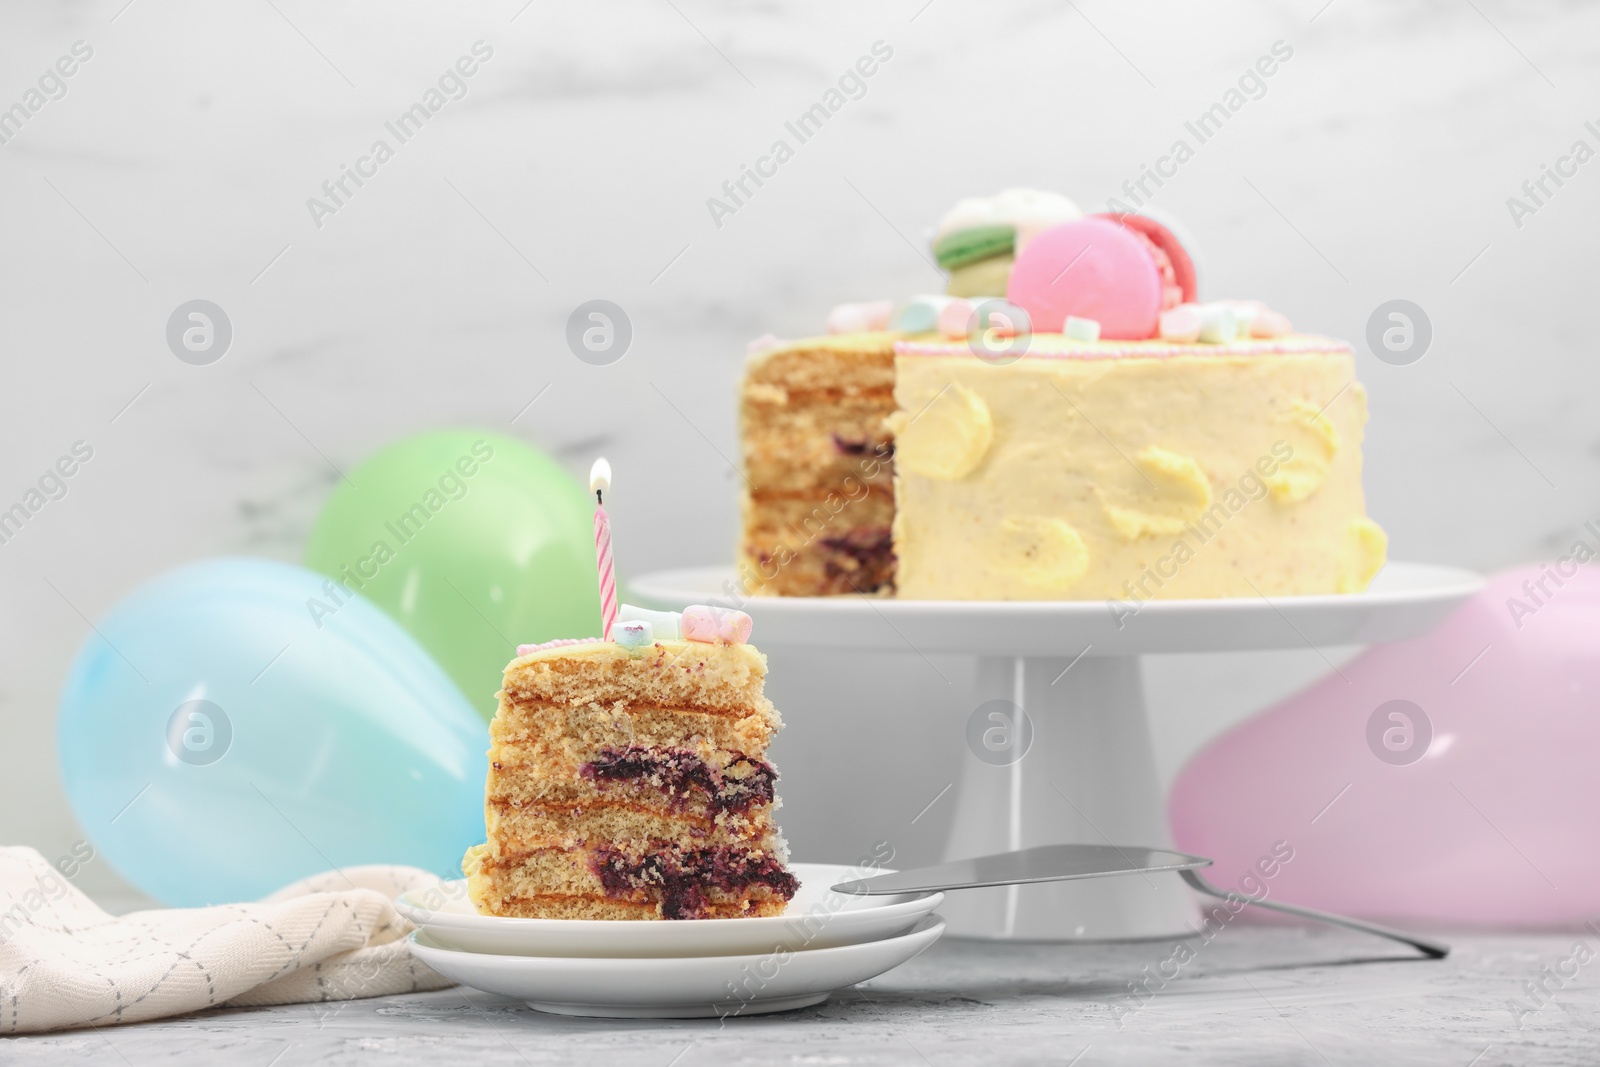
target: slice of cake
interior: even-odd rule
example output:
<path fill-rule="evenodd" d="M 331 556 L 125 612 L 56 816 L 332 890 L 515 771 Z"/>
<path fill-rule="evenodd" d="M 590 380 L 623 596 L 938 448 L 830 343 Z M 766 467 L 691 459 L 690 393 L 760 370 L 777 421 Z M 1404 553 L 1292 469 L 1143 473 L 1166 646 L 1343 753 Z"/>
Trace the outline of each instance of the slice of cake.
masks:
<path fill-rule="evenodd" d="M 524 647 L 506 669 L 491 733 L 485 801 L 486 843 L 469 850 L 463 862 L 470 898 L 481 913 L 501 916 L 582 919 L 692 919 L 780 915 L 799 884 L 786 868 L 787 848 L 773 820 L 777 774 L 764 753 L 782 720 L 764 695 L 765 657 L 748 643 L 749 616 L 700 606 L 678 614 L 646 612 L 624 605 L 612 641 L 567 641 Z"/>
<path fill-rule="evenodd" d="M 741 578 L 748 593 L 774 595 L 820 595 L 892 592 L 896 563 L 890 539 L 893 516 L 893 449 L 884 421 L 894 409 L 894 346 L 899 334 L 881 330 L 832 335 L 778 346 L 756 354 L 748 364 L 741 395 L 741 436 L 746 483 L 742 504 Z"/>

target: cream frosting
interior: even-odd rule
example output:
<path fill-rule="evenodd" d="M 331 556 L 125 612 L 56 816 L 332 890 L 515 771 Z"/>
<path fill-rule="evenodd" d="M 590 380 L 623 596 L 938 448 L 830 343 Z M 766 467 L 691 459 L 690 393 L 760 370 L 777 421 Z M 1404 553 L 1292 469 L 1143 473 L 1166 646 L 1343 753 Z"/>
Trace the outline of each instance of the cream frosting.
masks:
<path fill-rule="evenodd" d="M 895 460 L 897 467 L 927 478 L 949 481 L 963 479 L 981 463 L 993 439 L 993 422 L 987 405 L 974 391 L 962 385 L 953 383 L 935 395 L 919 412 L 897 412 L 889 419 L 889 427 L 895 435 Z"/>
<path fill-rule="evenodd" d="M 1025 581 L 1039 589 L 1061 595 L 1068 593 L 1082 578 L 1089 568 L 1090 559 L 1088 550 L 1079 532 L 1062 518 L 1035 515 L 1010 515 L 1000 521 L 994 543 L 988 546 L 983 558 L 1003 582 Z"/>
<path fill-rule="evenodd" d="M 1367 404 L 1348 345 L 1314 336 L 1182 346 L 1157 341 L 1076 343 L 1051 335 L 1036 338 L 1026 357 L 1005 366 L 988 365 L 960 344 L 908 340 L 897 346 L 897 429 L 895 543 L 898 596 L 911 599 L 1143 599 L 1276 596 L 1360 590 L 1382 566 L 1386 550 L 1383 532 L 1365 514 L 1360 449 Z M 915 431 L 934 412 L 925 441 Z"/>
<path fill-rule="evenodd" d="M 1386 562 L 1388 537 L 1380 526 L 1369 518 L 1363 516 L 1350 520 L 1345 529 L 1346 545 L 1338 591 L 1344 593 L 1364 591 Z"/>
<path fill-rule="evenodd" d="M 1102 505 L 1114 528 L 1126 540 L 1182 533 L 1187 525 L 1201 518 L 1212 505 L 1213 498 L 1210 484 L 1198 461 L 1191 456 L 1151 445 L 1132 458 L 1141 479 L 1119 505 L 1107 497 L 1108 490 L 1096 486 Z"/>
<path fill-rule="evenodd" d="M 1281 463 L 1276 473 L 1263 478 L 1274 500 L 1287 504 L 1298 503 L 1308 498 L 1321 487 L 1342 444 L 1340 436 L 1332 422 L 1318 407 L 1298 398 L 1291 403 L 1289 416 L 1285 423 L 1294 455 Z"/>

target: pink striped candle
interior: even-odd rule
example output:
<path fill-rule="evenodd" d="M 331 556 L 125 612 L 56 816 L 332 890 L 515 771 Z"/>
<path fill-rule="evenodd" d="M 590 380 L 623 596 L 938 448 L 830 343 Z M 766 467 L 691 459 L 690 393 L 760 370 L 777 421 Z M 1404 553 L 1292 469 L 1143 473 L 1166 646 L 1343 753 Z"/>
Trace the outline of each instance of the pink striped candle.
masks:
<path fill-rule="evenodd" d="M 598 458 L 591 469 L 590 486 L 597 500 L 594 522 L 594 530 L 602 620 L 602 640 L 610 640 L 612 627 L 617 617 L 619 606 L 616 588 L 615 571 L 608 515 L 603 506 L 603 492 L 611 487 L 611 467 L 604 458 Z"/>

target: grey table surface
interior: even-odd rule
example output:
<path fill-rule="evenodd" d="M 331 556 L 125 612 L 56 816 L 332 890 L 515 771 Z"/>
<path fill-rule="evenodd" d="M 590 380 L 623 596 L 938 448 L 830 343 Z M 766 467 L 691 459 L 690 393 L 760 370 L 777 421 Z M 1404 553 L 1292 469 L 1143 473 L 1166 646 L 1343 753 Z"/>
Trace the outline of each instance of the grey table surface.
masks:
<path fill-rule="evenodd" d="M 532 1065 L 579 1063 L 680 1067 L 703 1063 L 828 1065 L 1025 1063 L 1078 1064 L 1181 1062 L 1188 1064 L 1591 1064 L 1600 1063 L 1600 965 L 1591 935 L 1470 935 L 1448 938 L 1456 951 L 1445 961 L 1427 961 L 1387 942 L 1340 931 L 1281 926 L 1240 926 L 1193 950 L 1193 958 L 1173 971 L 1173 941 L 1102 944 L 1004 944 L 946 939 L 900 969 L 835 995 L 822 1005 L 787 1013 L 727 1020 L 631 1021 L 578 1019 L 541 1014 L 514 1000 L 462 988 L 349 1002 L 213 1011 L 162 1022 L 63 1034 L 0 1039 L 0 1063 L 218 1063 L 286 1067 L 302 1064 L 449 1063 Z"/>

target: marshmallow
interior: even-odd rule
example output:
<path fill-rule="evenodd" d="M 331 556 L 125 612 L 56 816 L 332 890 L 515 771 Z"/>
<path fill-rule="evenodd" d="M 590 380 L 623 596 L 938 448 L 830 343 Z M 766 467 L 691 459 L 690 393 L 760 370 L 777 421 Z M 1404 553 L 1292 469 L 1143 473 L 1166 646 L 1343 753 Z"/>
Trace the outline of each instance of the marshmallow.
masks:
<path fill-rule="evenodd" d="M 683 635 L 686 640 L 704 643 L 745 644 L 753 631 L 753 621 L 749 615 L 741 611 L 727 608 L 694 605 L 685 608 L 681 618 Z"/>
<path fill-rule="evenodd" d="M 1093 342 L 1098 341 L 1100 333 L 1100 324 L 1096 320 L 1069 315 L 1065 320 L 1062 333 L 1067 337 L 1074 340 L 1086 342 Z"/>
<path fill-rule="evenodd" d="M 911 333 L 924 333 L 934 330 L 938 323 L 940 315 L 953 298 L 940 294 L 923 294 L 915 297 L 895 310 L 889 321 L 889 329 L 897 331 Z"/>
<path fill-rule="evenodd" d="M 780 346 L 782 342 L 779 338 L 769 332 L 747 343 L 747 355 L 753 356 Z"/>
<path fill-rule="evenodd" d="M 1159 335 L 1164 341 L 1183 343 L 1192 343 L 1199 338 L 1204 319 L 1199 307 L 1192 304 L 1182 304 L 1161 313 L 1159 324 Z"/>
<path fill-rule="evenodd" d="M 888 327 L 893 309 L 892 301 L 883 300 L 869 302 L 840 304 L 833 308 L 827 319 L 827 331 L 831 334 L 877 331 Z"/>
<path fill-rule="evenodd" d="M 967 336 L 973 315 L 973 306 L 968 300 L 956 298 L 951 300 L 939 313 L 937 323 L 939 331 L 944 337 L 951 339 L 963 338 Z"/>
<path fill-rule="evenodd" d="M 1198 338 L 1199 342 L 1213 344 L 1224 344 L 1233 342 L 1239 334 L 1239 318 L 1234 309 L 1227 306 L 1215 304 L 1201 305 L 1202 324 Z"/>
<path fill-rule="evenodd" d="M 640 620 L 618 621 L 612 626 L 612 638 L 615 643 L 623 648 L 636 649 L 650 645 L 653 641 L 653 628 L 651 622 Z"/>
<path fill-rule="evenodd" d="M 622 622 L 650 622 L 656 640 L 681 640 L 680 619 L 679 613 L 668 611 L 657 611 L 641 608 L 623 603 L 618 610 L 617 625 L 613 625 L 613 632 Z"/>
<path fill-rule="evenodd" d="M 1026 310 L 1006 300 L 996 299 L 979 303 L 975 309 L 977 320 L 973 325 L 986 334 L 992 333 L 994 337 L 1012 337 L 1032 332 L 1031 318 Z"/>
<path fill-rule="evenodd" d="M 1245 337 L 1274 338 L 1285 336 L 1293 331 L 1287 318 L 1258 301 L 1240 301 L 1230 300 L 1199 304 L 1183 304 L 1163 312 L 1160 319 L 1159 335 L 1164 341 L 1185 343 L 1197 341 L 1222 345 Z"/>
<path fill-rule="evenodd" d="M 1293 332 L 1293 327 L 1287 317 L 1275 311 L 1264 310 L 1251 322 L 1250 333 L 1252 337 L 1261 338 L 1276 338 L 1286 336 Z"/>
<path fill-rule="evenodd" d="M 1217 302 L 1223 306 L 1233 310 L 1238 320 L 1238 336 L 1247 337 L 1251 334 L 1253 322 L 1262 314 L 1267 312 L 1266 306 L 1258 301 L 1246 301 L 1229 300 Z"/>

